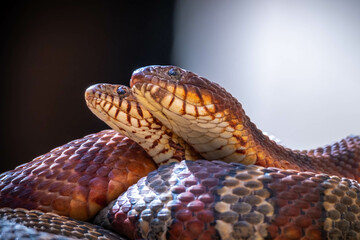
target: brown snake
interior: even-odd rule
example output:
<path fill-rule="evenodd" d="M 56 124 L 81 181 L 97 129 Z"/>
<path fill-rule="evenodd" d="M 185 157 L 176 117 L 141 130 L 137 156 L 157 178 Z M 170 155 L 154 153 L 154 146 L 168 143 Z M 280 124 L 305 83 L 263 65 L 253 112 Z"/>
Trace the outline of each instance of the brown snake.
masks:
<path fill-rule="evenodd" d="M 264 238 L 283 239 L 337 239 L 344 235 L 349 239 L 360 238 L 359 205 L 359 184 L 355 181 L 341 178 L 359 179 L 360 137 L 348 137 L 333 145 L 308 151 L 293 151 L 276 144 L 258 130 L 245 114 L 239 102 L 218 85 L 191 72 L 172 66 L 150 66 L 135 71 L 131 79 L 131 89 L 123 86 L 100 84 L 89 88 L 86 93 L 87 104 L 92 111 L 114 129 L 135 141 L 138 145 L 114 131 L 108 130 L 73 141 L 2 175 L 0 187 L 0 207 L 19 207 L 48 211 L 82 220 L 90 219 L 129 186 L 156 168 L 151 158 L 159 165 L 184 159 L 194 160 L 200 158 L 225 161 L 212 163 L 205 161 L 173 163 L 162 167 L 133 186 L 105 209 L 96 219 L 96 223 L 109 227 L 130 238 L 168 239 L 260 239 Z M 245 167 L 241 164 L 255 164 L 266 168 L 251 166 Z M 223 162 L 235 162 L 240 164 L 228 164 Z M 340 176 L 331 177 L 325 174 Z"/>

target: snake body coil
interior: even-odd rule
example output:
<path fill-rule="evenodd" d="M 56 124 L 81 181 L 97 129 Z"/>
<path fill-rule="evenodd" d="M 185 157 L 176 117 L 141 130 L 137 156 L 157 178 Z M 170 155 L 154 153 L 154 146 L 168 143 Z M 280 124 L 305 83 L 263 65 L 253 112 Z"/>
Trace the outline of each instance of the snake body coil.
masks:
<path fill-rule="evenodd" d="M 95 134 L 89 135 L 54 149 L 48 153 L 38 157 L 31 161 L 1 175 L 0 190 L 0 207 L 35 209 L 47 212 L 51 212 L 81 220 L 88 220 L 94 217 L 96 213 L 143 176 L 155 169 L 155 165 L 149 156 L 136 143 L 112 130 L 106 130 Z"/>
<path fill-rule="evenodd" d="M 52 239 L 54 240 L 80 239 L 99 240 L 124 240 L 122 237 L 108 230 L 106 230 L 96 225 L 72 219 L 68 217 L 62 216 L 52 213 L 44 213 L 40 211 L 34 210 L 29 211 L 21 208 L 14 209 L 8 208 L 2 208 L 0 211 L 0 239 L 4 240 L 9 239 L 39 239 L 48 240 Z"/>
<path fill-rule="evenodd" d="M 104 226 L 112 228 L 131 239 L 270 239 L 360 239 L 360 211 L 359 202 L 360 186 L 356 181 L 329 175 L 261 167 L 252 165 L 247 166 L 241 164 L 199 160 L 197 161 L 184 161 L 180 163 L 162 166 L 157 170 L 141 180 L 118 198 L 110 210 L 104 208 L 108 221 Z M 99 219 L 95 223 L 100 224 L 104 221 L 99 214 Z"/>
<path fill-rule="evenodd" d="M 114 129 L 100 132 L 69 143 L 1 175 L 0 190 L 0 207 L 36 209 L 72 217 L 81 220 L 90 220 L 103 208 L 95 220 L 96 224 L 109 228 L 131 239 L 344 239 L 360 239 L 360 199 L 358 181 L 360 177 L 360 137 L 350 136 L 333 145 L 308 151 L 293 151 L 277 144 L 264 135 L 247 117 L 239 102 L 218 85 L 191 72 L 172 66 L 150 66 L 134 71 L 131 80 L 131 89 L 121 85 L 97 84 L 86 90 L 85 96 L 89 109 Z M 4 208 L 3 218 L 10 214 L 8 208 Z M 156 165 L 163 165 L 155 171 Z M 180 161 L 185 159 L 198 161 Z"/>

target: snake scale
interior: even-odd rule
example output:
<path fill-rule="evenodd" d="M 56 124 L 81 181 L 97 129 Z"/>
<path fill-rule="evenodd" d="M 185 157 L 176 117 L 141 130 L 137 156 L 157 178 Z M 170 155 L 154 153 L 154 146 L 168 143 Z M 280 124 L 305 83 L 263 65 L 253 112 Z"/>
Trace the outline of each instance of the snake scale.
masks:
<path fill-rule="evenodd" d="M 186 70 L 173 66 L 150 66 L 136 70 L 131 77 L 130 87 L 106 84 L 98 84 L 86 89 L 85 98 L 89 109 L 112 128 L 71 142 L 1 175 L 0 186 L 0 223 L 2 236 L 21 234 L 29 238 L 50 239 L 86 238 L 93 239 L 211 239 L 360 239 L 360 187 L 359 183 L 360 137 L 351 136 L 331 145 L 307 151 L 295 151 L 279 145 L 264 135 L 246 115 L 240 103 L 219 85 Z M 93 221 L 93 225 L 82 221 Z"/>

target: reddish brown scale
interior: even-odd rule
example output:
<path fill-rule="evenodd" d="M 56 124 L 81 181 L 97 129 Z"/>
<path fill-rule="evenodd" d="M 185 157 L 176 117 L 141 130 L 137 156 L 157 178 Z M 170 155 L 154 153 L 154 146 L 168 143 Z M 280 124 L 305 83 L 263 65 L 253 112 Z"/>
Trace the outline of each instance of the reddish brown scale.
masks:
<path fill-rule="evenodd" d="M 324 146 L 326 147 L 307 151 L 295 151 L 283 147 L 270 140 L 259 131 L 255 128 L 257 127 L 249 121 L 244 121 L 249 123 L 248 128 L 253 130 L 252 132 L 258 145 L 257 148 L 259 152 L 263 152 L 268 156 L 264 159 L 258 158 L 258 161 L 254 164 L 266 167 L 278 167 L 286 169 L 295 169 L 303 171 L 314 171 L 318 173 L 326 173 L 328 174 L 342 176 L 358 180 L 360 179 L 360 138 L 357 136 L 350 136 L 330 146 Z M 357 144 L 349 144 L 354 142 Z M 342 146 L 340 151 L 340 145 Z"/>
<path fill-rule="evenodd" d="M 276 215 L 268 229 L 271 238 L 278 239 L 299 239 L 303 237 L 306 239 L 323 239 L 323 216 L 324 212 L 322 204 L 322 194 L 323 189 L 318 185 L 329 178 L 328 176 L 316 176 L 315 173 L 300 173 L 294 172 L 290 175 L 286 176 L 283 174 L 269 172 L 269 174 L 274 180 L 268 183 L 267 182 L 267 187 L 272 190 L 273 194 L 271 198 L 267 200 L 271 202 L 276 206 Z"/>
<path fill-rule="evenodd" d="M 156 235 L 158 240 L 166 228 L 166 224 L 169 220 L 171 223 L 166 234 L 167 239 L 218 239 L 219 237 L 213 223 L 215 219 L 215 214 L 211 209 L 215 202 L 213 187 L 217 185 L 217 180 L 213 181 L 215 177 L 224 176 L 227 172 L 228 166 L 226 165 L 207 167 L 204 161 L 196 161 L 204 165 L 197 164 L 189 165 L 189 171 L 181 171 L 176 177 L 178 180 L 178 184 L 174 186 L 169 186 L 166 180 L 171 172 L 174 164 L 169 165 L 159 168 L 159 170 L 148 175 L 147 179 L 142 179 L 135 185 L 129 188 L 128 193 L 119 198 L 110 210 L 110 220 L 115 230 L 131 239 L 144 238 L 139 231 L 138 221 L 141 213 L 141 218 L 150 225 L 159 224 L 160 229 L 154 228 L 146 238 L 152 238 Z M 173 200 L 160 197 L 160 199 L 156 197 L 164 193 L 166 195 L 167 191 L 171 192 L 177 198 Z M 143 199 L 146 205 L 140 208 L 135 204 Z M 154 195 L 150 194 L 156 188 L 158 192 Z M 132 213 L 136 208 L 139 212 L 139 214 Z M 152 186 L 150 191 L 144 185 Z M 138 198 L 137 202 L 132 200 L 133 197 Z M 159 173 L 164 177 L 160 177 Z M 101 211 L 106 213 L 106 210 Z M 153 207 L 156 205 L 160 207 Z"/>
<path fill-rule="evenodd" d="M 1 175 L 0 188 L 0 207 L 9 207 L 14 208 L 19 207 L 54 212 L 61 215 L 70 216 L 77 219 L 86 220 L 91 218 L 102 208 L 133 184 L 140 178 L 157 167 L 141 147 L 129 139 L 112 130 L 106 130 L 95 134 L 89 135 L 64 145 L 36 158 L 32 161 L 22 165 L 11 171 L 6 172 Z"/>

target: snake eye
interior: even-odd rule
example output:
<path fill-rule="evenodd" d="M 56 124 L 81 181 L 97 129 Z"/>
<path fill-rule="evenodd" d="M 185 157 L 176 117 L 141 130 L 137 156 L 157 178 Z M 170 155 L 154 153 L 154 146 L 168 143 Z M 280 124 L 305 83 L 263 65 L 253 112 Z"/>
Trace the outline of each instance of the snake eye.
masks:
<path fill-rule="evenodd" d="M 126 91 L 121 85 L 119 88 L 118 86 L 117 93 L 120 95 L 122 95 L 126 93 Z"/>
<path fill-rule="evenodd" d="M 174 78 L 179 80 L 181 76 L 181 73 L 178 71 L 174 69 L 170 69 L 168 72 L 168 75 L 172 77 L 174 77 Z"/>

